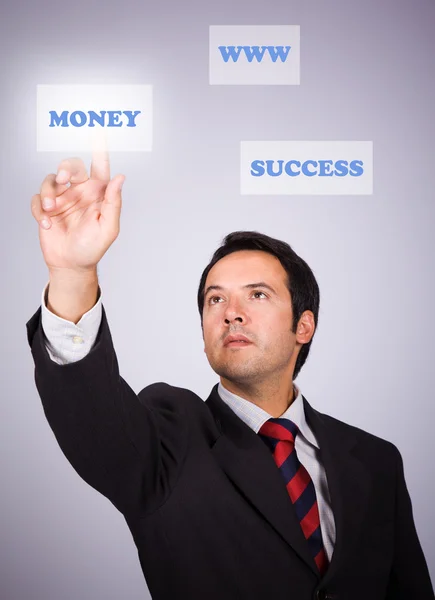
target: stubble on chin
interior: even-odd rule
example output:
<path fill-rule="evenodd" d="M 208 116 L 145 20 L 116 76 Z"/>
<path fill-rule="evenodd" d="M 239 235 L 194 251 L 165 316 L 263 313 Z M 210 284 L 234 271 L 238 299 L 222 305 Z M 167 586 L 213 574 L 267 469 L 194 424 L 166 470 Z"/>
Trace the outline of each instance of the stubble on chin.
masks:
<path fill-rule="evenodd" d="M 253 382 L 256 380 L 261 378 L 267 370 L 267 364 L 263 357 L 259 357 L 245 358 L 239 357 L 235 351 L 235 355 L 232 360 L 231 357 L 224 359 L 220 357 L 216 357 L 209 361 L 212 368 L 218 375 L 236 383 L 242 383 Z"/>

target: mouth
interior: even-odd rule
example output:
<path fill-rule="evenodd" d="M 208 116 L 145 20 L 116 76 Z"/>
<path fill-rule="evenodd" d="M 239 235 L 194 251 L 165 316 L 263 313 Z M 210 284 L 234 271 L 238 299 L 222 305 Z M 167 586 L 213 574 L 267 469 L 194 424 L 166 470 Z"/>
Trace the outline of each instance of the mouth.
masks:
<path fill-rule="evenodd" d="M 243 347 L 251 345 L 252 343 L 249 339 L 242 335 L 238 336 L 239 335 L 230 335 L 225 339 L 224 344 L 225 347 Z"/>

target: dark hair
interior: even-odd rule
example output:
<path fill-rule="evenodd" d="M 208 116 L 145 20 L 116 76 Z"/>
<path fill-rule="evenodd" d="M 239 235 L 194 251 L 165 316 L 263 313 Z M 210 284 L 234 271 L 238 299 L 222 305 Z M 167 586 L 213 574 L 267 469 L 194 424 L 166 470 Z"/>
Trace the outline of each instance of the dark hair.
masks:
<path fill-rule="evenodd" d="M 317 282 L 311 269 L 305 261 L 295 253 L 289 244 L 255 231 L 236 231 L 225 236 L 221 245 L 214 253 L 210 262 L 204 270 L 200 280 L 197 297 L 199 311 L 201 319 L 201 328 L 203 324 L 204 288 L 207 276 L 212 267 L 221 259 L 231 253 L 243 250 L 261 250 L 277 257 L 287 274 L 287 284 L 291 297 L 293 315 L 292 332 L 295 333 L 298 322 L 302 314 L 306 309 L 314 313 L 315 332 L 317 328 L 320 294 Z M 302 346 L 297 359 L 293 375 L 294 380 L 297 376 L 301 368 L 307 359 L 314 333 L 311 340 Z"/>

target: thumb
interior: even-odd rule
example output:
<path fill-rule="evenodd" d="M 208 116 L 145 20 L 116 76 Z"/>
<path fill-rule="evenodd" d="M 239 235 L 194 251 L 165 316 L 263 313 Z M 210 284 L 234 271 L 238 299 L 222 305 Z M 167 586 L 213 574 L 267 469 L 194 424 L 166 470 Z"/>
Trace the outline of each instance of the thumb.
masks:
<path fill-rule="evenodd" d="M 109 182 L 106 188 L 104 199 L 101 205 L 101 216 L 100 214 L 101 225 L 105 232 L 109 234 L 119 230 L 120 215 L 122 204 L 121 190 L 125 179 L 125 175 L 117 175 L 111 180 Z"/>

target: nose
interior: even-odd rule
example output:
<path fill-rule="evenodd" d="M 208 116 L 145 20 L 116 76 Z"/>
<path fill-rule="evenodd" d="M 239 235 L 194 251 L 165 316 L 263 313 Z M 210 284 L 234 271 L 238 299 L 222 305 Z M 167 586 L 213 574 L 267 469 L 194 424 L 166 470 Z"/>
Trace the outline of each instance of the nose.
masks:
<path fill-rule="evenodd" d="M 243 318 L 241 316 L 237 316 L 232 319 L 230 318 L 225 318 L 225 323 L 228 324 L 229 324 L 234 321 L 234 322 L 236 321 L 242 323 L 244 323 L 245 322 Z"/>
<path fill-rule="evenodd" d="M 234 301 L 229 303 L 225 311 L 224 317 L 226 325 L 231 323 L 236 322 L 246 324 L 247 320 L 247 316 L 240 303 Z"/>

